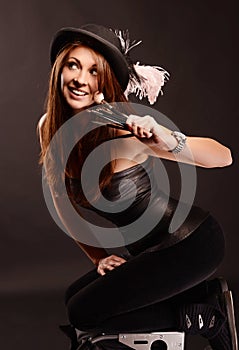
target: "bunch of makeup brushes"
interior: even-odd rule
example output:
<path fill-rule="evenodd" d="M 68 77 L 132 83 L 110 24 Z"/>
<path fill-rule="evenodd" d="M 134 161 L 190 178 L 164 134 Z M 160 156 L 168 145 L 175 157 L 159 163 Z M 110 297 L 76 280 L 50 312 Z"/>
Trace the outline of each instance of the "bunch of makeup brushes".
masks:
<path fill-rule="evenodd" d="M 126 121 L 128 117 L 128 115 L 120 111 L 112 105 L 105 101 L 103 93 L 96 93 L 94 97 L 94 101 L 99 105 L 97 106 L 93 106 L 95 107 L 89 111 L 92 112 L 101 118 L 108 122 L 114 123 L 115 124 L 124 129 L 127 129 L 126 125 Z M 101 124 L 100 122 L 96 122 L 96 123 Z"/>

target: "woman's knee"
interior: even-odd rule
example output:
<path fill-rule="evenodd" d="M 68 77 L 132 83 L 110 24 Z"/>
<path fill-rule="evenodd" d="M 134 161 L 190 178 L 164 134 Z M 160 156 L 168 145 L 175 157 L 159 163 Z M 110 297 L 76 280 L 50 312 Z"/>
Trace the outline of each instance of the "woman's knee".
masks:
<path fill-rule="evenodd" d="M 72 297 L 77 294 L 80 290 L 88 285 L 95 280 L 101 276 L 97 273 L 96 269 L 93 269 L 72 283 L 67 289 L 65 293 L 65 299 L 64 297 L 65 303 L 66 305 Z"/>
<path fill-rule="evenodd" d="M 88 302 L 83 299 L 74 297 L 68 301 L 67 306 L 66 305 L 67 309 L 68 318 L 71 324 L 78 329 L 84 331 L 88 331 L 94 329 L 96 326 L 98 317 L 95 308 L 91 306 Z"/>

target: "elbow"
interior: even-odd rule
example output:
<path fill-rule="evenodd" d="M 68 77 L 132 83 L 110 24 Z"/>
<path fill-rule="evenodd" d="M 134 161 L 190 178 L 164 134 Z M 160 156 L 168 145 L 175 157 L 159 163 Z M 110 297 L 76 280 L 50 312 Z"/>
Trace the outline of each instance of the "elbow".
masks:
<path fill-rule="evenodd" d="M 231 154 L 231 151 L 230 154 L 220 163 L 219 163 L 218 167 L 224 167 L 232 165 L 233 161 Z"/>
<path fill-rule="evenodd" d="M 230 166 L 233 162 L 233 160 L 231 152 L 229 148 L 225 147 L 223 153 L 220 154 L 220 156 L 214 158 L 214 160 L 209 162 L 208 164 L 203 165 L 203 167 L 208 168 L 212 168 L 225 167 Z"/>

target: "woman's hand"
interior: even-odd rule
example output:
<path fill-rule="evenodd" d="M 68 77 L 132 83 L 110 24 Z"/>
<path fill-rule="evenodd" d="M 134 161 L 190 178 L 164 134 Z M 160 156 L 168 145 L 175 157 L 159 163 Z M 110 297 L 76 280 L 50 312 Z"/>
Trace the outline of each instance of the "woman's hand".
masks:
<path fill-rule="evenodd" d="M 168 150 L 173 149 L 177 146 L 177 142 L 175 138 L 171 136 L 171 131 L 156 122 L 154 118 L 148 115 L 144 116 L 130 115 L 127 120 L 126 123 L 128 127 L 129 131 L 130 131 L 144 143 L 150 146 L 157 145 L 160 149 L 168 151 Z"/>
<path fill-rule="evenodd" d="M 100 259 L 98 265 L 97 272 L 102 275 L 105 275 L 107 272 L 112 270 L 117 267 L 126 262 L 126 260 L 125 259 L 115 255 L 111 255 L 107 257 Z"/>

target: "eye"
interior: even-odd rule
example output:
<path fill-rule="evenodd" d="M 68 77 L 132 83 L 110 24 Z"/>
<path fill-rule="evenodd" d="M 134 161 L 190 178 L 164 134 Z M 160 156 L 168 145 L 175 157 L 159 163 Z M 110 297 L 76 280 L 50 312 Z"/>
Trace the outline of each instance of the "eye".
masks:
<path fill-rule="evenodd" d="M 76 62 L 74 61 L 70 61 L 66 63 L 68 64 L 67 65 L 70 70 L 74 70 L 78 69 L 78 66 Z"/>
<path fill-rule="evenodd" d="M 97 76 L 98 72 L 97 73 L 97 68 L 92 68 L 90 71 L 91 74 L 95 76 Z"/>

